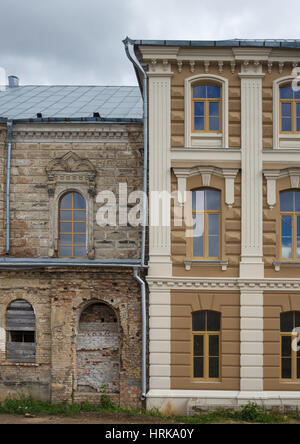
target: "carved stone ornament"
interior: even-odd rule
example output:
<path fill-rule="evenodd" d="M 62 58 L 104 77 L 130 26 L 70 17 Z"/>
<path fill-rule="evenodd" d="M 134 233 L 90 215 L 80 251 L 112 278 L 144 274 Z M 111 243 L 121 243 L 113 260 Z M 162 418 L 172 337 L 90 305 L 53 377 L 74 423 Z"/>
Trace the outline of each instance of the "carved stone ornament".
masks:
<path fill-rule="evenodd" d="M 49 203 L 49 238 L 50 242 L 48 255 L 51 257 L 57 257 L 58 251 L 58 242 L 59 206 L 61 197 L 68 192 L 77 192 L 81 194 L 86 201 L 87 215 L 87 257 L 92 260 L 95 256 L 93 230 L 94 198 L 96 191 L 96 170 L 91 162 L 87 159 L 81 158 L 74 152 L 69 152 L 62 157 L 54 159 L 50 162 L 46 168 L 48 179 L 47 187 L 50 200 Z"/>

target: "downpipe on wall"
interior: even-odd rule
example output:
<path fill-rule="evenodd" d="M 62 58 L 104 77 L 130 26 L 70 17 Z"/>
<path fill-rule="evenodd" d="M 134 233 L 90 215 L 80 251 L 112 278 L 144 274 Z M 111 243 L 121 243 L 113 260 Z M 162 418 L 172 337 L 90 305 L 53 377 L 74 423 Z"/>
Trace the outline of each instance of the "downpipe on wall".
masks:
<path fill-rule="evenodd" d="M 6 255 L 9 255 L 10 251 L 10 188 L 11 166 L 11 160 L 12 138 L 12 121 L 8 119 L 7 124 L 7 168 L 6 191 Z"/>

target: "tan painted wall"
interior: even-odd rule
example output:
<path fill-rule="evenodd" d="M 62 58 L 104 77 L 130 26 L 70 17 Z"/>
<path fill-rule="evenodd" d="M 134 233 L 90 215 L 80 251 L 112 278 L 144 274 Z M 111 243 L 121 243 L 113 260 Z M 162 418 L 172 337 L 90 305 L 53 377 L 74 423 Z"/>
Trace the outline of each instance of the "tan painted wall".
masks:
<path fill-rule="evenodd" d="M 221 190 L 222 195 L 221 200 L 222 204 L 221 255 L 222 260 L 229 260 L 228 271 L 222 271 L 220 265 L 206 267 L 200 266 L 192 266 L 191 271 L 185 271 L 184 261 L 190 258 L 189 238 L 187 239 L 185 234 L 186 226 L 178 227 L 174 227 L 174 211 L 172 211 L 172 234 L 171 234 L 172 248 L 173 276 L 218 277 L 234 277 L 238 276 L 241 250 L 241 178 L 239 173 L 235 181 L 235 202 L 234 207 L 230 209 L 225 203 L 225 183 L 224 179 L 216 176 L 212 176 L 211 181 L 211 187 Z M 200 174 L 189 178 L 187 181 L 187 191 L 202 187 L 202 179 Z M 177 191 L 177 178 L 172 173 L 172 191 Z"/>
<path fill-rule="evenodd" d="M 197 74 L 205 74 L 204 66 L 202 62 L 201 64 L 197 64 L 194 74 L 190 72 L 189 65 L 184 64 L 181 73 L 179 73 L 177 65 L 172 65 L 172 71 L 174 74 L 171 81 L 171 147 L 184 147 L 184 123 L 185 119 L 184 110 L 185 106 L 184 99 L 184 81 L 185 79 Z M 239 70 L 238 66 L 234 74 L 232 74 L 229 65 L 225 65 L 222 73 L 218 71 L 217 63 L 211 63 L 209 70 L 209 74 L 214 74 L 229 79 L 229 147 L 234 148 L 240 148 L 241 144 L 241 123 L 240 82 L 238 75 Z"/>
<path fill-rule="evenodd" d="M 264 297 L 264 369 L 263 373 L 264 381 L 264 390 L 281 391 L 279 390 L 290 391 L 300 391 L 300 383 L 284 383 L 280 382 L 280 315 L 282 312 L 295 311 L 300 311 L 300 294 L 295 293 L 289 294 L 290 293 L 265 292 Z"/>
<path fill-rule="evenodd" d="M 234 293 L 221 292 L 215 293 L 203 293 L 184 291 L 172 291 L 171 296 L 171 389 L 186 390 L 239 390 L 240 386 L 240 308 L 239 293 Z M 221 312 L 221 382 L 213 383 L 198 382 L 193 382 L 191 378 L 191 312 L 199 310 L 213 310 Z"/>

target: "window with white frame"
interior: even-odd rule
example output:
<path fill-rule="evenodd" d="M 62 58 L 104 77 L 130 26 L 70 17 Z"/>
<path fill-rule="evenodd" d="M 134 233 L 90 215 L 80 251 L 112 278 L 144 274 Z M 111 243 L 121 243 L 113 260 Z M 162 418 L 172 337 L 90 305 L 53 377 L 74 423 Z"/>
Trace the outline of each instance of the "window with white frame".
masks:
<path fill-rule="evenodd" d="M 228 80 L 222 77 L 214 75 L 198 75 L 185 80 L 185 147 L 206 147 L 211 148 L 215 147 L 224 148 L 228 148 Z"/>

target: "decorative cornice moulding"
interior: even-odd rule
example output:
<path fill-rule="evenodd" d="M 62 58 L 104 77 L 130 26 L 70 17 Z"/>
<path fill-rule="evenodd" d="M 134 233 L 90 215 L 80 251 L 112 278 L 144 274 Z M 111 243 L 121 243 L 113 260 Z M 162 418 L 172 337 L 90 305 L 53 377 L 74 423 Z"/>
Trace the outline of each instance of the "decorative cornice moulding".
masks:
<path fill-rule="evenodd" d="M 22 142 L 34 140 L 42 141 L 45 140 L 48 142 L 51 140 L 74 140 L 83 142 L 116 141 L 122 141 L 134 138 L 139 142 L 142 142 L 143 135 L 141 131 L 127 129 L 123 131 L 121 130 L 116 131 L 111 129 L 95 130 L 53 130 L 48 128 L 44 130 L 35 129 L 21 130 L 13 130 L 13 139 L 17 142 Z"/>
<path fill-rule="evenodd" d="M 190 290 L 195 291 L 242 291 L 252 292 L 261 291 L 300 291 L 300 279 L 276 279 L 248 280 L 236 278 L 227 279 L 223 278 L 218 279 L 200 278 L 183 278 L 177 277 L 165 278 L 161 278 L 148 277 L 147 279 L 148 285 L 151 291 L 159 291 L 182 290 L 186 291 Z"/>

